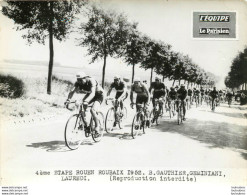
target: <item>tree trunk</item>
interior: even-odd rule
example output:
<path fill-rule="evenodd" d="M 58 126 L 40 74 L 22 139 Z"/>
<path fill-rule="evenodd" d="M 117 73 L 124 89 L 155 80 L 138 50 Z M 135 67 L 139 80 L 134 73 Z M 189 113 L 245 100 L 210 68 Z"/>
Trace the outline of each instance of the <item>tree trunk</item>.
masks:
<path fill-rule="evenodd" d="M 172 86 L 174 86 L 176 80 L 174 79 Z"/>
<path fill-rule="evenodd" d="M 51 15 L 49 27 L 49 41 L 50 57 L 49 62 L 48 75 L 47 90 L 47 94 L 51 95 L 51 86 L 52 78 L 53 62 L 54 55 L 53 40 L 53 3 L 51 0 L 50 5 L 50 11 Z"/>
<path fill-rule="evenodd" d="M 180 87 L 180 82 L 181 80 L 179 78 L 179 85 Z"/>
<path fill-rule="evenodd" d="M 133 64 L 132 67 L 132 84 L 134 82 L 135 70 L 135 64 Z"/>
<path fill-rule="evenodd" d="M 102 75 L 102 86 L 104 89 L 105 79 L 105 75 L 106 61 L 107 56 L 105 53 L 104 57 L 104 61 Z"/>
<path fill-rule="evenodd" d="M 184 84 L 186 84 L 186 80 L 184 80 Z"/>
<path fill-rule="evenodd" d="M 188 80 L 187 87 L 188 89 L 189 87 L 190 82 Z"/>
<path fill-rule="evenodd" d="M 153 79 L 153 68 L 151 68 L 151 72 L 150 81 L 150 87 Z"/>
<path fill-rule="evenodd" d="M 162 79 L 163 83 L 165 79 L 165 76 L 163 76 Z"/>

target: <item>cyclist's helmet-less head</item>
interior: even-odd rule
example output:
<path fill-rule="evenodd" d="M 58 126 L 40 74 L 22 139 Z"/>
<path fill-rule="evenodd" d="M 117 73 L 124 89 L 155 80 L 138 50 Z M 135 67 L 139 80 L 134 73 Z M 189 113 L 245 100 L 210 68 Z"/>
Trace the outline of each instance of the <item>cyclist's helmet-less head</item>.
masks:
<path fill-rule="evenodd" d="M 77 80 L 81 80 L 87 76 L 87 74 L 81 71 L 82 72 L 78 72 L 76 75 Z"/>
<path fill-rule="evenodd" d="M 159 77 L 155 77 L 155 80 L 156 82 L 160 82 L 160 78 Z"/>
<path fill-rule="evenodd" d="M 120 76 L 119 75 L 115 75 L 114 78 L 114 80 L 120 80 Z"/>
<path fill-rule="evenodd" d="M 135 77 L 134 81 L 134 85 L 135 84 L 141 83 L 139 82 L 141 81 L 139 77 Z"/>

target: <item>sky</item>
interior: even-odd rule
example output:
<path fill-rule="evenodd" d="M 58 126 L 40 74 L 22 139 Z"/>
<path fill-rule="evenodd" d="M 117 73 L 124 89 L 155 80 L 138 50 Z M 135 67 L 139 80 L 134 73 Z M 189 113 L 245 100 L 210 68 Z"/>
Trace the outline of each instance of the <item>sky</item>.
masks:
<path fill-rule="evenodd" d="M 113 9 L 118 12 L 124 12 L 130 21 L 138 22 L 138 30 L 143 33 L 154 39 L 159 40 L 172 45 L 172 50 L 180 52 L 191 57 L 193 61 L 205 70 L 219 76 L 220 80 L 217 87 L 223 87 L 224 79 L 230 69 L 231 63 L 235 56 L 247 46 L 247 1 L 229 0 L 224 1 L 204 0 L 185 1 L 167 0 L 104 0 L 103 7 Z M 200 40 L 192 38 L 192 15 L 193 11 L 237 11 L 237 40 Z M 13 21 L 0 14 L 0 60 L 6 59 L 27 60 L 35 60 L 48 61 L 49 57 L 49 48 L 48 44 L 42 45 L 36 43 L 28 46 L 21 36 L 23 32 L 14 30 L 14 25 Z M 96 71 L 102 71 L 103 61 L 99 61 L 93 64 L 89 65 L 90 57 L 86 55 L 86 48 L 76 46 L 77 43 L 74 38 L 78 36 L 74 34 L 71 38 L 63 42 L 54 41 L 54 50 L 55 52 L 54 61 L 66 66 L 94 67 Z M 107 71 L 120 72 L 120 76 L 131 75 L 131 67 L 126 65 L 121 59 L 108 59 L 107 64 Z M 137 75 L 143 75 L 143 70 L 137 69 Z"/>

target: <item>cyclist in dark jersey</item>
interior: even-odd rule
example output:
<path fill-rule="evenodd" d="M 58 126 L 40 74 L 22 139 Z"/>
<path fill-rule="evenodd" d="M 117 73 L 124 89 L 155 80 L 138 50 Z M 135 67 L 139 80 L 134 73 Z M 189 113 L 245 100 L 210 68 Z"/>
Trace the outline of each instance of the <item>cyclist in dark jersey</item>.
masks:
<path fill-rule="evenodd" d="M 113 88 L 117 91 L 116 92 L 115 99 L 118 100 L 119 100 L 121 109 L 123 109 L 123 102 L 126 98 L 127 94 L 127 89 L 126 85 L 124 81 L 121 81 L 120 77 L 119 76 L 115 76 L 114 78 L 114 82 L 111 84 L 110 88 L 107 93 L 107 97 L 108 96 L 110 95 Z"/>
<path fill-rule="evenodd" d="M 65 103 L 66 106 L 70 101 L 70 100 L 73 96 L 75 92 L 78 93 L 83 94 L 87 94 L 82 98 L 84 110 L 85 109 L 89 106 L 87 105 L 93 103 L 92 107 L 90 110 L 91 113 L 94 121 L 95 123 L 95 131 L 98 132 L 99 128 L 98 120 L 99 122 L 99 120 L 97 116 L 97 112 L 99 109 L 100 105 L 102 102 L 104 98 L 104 93 L 103 89 L 98 83 L 95 79 L 87 75 L 83 72 L 79 72 L 76 76 L 77 80 L 74 85 L 74 88 L 69 92 L 67 100 Z M 88 125 L 86 124 L 85 124 L 86 126 Z"/>
<path fill-rule="evenodd" d="M 155 79 L 155 82 L 152 82 L 150 87 L 149 91 L 152 95 L 152 90 L 153 92 L 153 97 L 152 102 L 154 108 L 155 100 L 156 99 L 165 98 L 166 94 L 166 88 L 164 84 L 164 82 L 163 84 L 157 76 Z"/>
<path fill-rule="evenodd" d="M 178 91 L 177 90 L 177 94 L 178 100 L 179 98 L 182 102 L 183 108 L 183 112 L 184 116 L 183 120 L 185 120 L 186 109 L 186 105 L 185 100 L 187 96 L 188 93 L 187 90 L 186 90 L 184 85 L 182 84 Z"/>
<path fill-rule="evenodd" d="M 177 96 L 177 93 L 173 87 L 172 88 L 171 86 L 170 91 L 168 94 L 168 98 L 172 100 L 175 100 Z"/>
<path fill-rule="evenodd" d="M 212 105 L 211 103 L 212 109 L 213 111 L 213 108 L 214 100 L 215 102 L 218 97 L 218 90 L 217 92 L 216 87 L 214 87 L 212 91 L 211 91 L 209 95 L 211 97 Z"/>
<path fill-rule="evenodd" d="M 200 89 L 201 100 L 200 98 L 201 102 L 202 105 L 203 98 L 204 100 L 205 91 L 202 86 Z"/>
<path fill-rule="evenodd" d="M 189 88 L 188 91 L 188 95 L 190 104 L 192 104 L 192 100 L 193 92 L 191 88 Z"/>
<path fill-rule="evenodd" d="M 150 102 L 150 94 L 146 86 L 142 83 L 141 82 L 139 78 L 135 78 L 134 82 L 131 87 L 130 97 L 131 103 L 131 107 L 133 104 L 133 92 L 137 93 L 136 100 L 136 104 L 140 104 L 145 103 L 143 104 L 148 105 Z"/>
<path fill-rule="evenodd" d="M 136 109 L 138 108 L 137 105 L 138 104 L 144 104 L 145 107 L 148 107 L 150 103 L 150 94 L 148 90 L 146 85 L 142 83 L 141 82 L 140 78 L 136 77 L 134 80 L 134 83 L 132 84 L 130 93 L 131 107 L 133 110 L 133 93 L 135 92 L 137 94 L 136 99 Z M 149 118 L 148 113 L 145 113 L 146 118 L 147 118 L 146 124 L 149 128 L 150 123 L 150 119 Z"/>

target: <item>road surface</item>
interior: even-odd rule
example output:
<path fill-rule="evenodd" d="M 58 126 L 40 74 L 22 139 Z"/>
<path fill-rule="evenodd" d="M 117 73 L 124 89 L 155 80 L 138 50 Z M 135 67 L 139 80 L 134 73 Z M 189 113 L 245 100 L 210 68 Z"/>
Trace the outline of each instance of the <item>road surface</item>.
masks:
<path fill-rule="evenodd" d="M 180 168 L 185 169 L 189 168 L 208 169 L 217 169 L 246 170 L 247 166 L 247 137 L 246 106 L 240 109 L 240 105 L 234 105 L 230 108 L 225 104 L 220 105 L 214 113 L 205 105 L 198 108 L 193 107 L 187 113 L 187 119 L 182 125 L 177 125 L 175 118 L 169 119 L 167 113 L 162 119 L 160 125 L 148 129 L 146 133 L 134 139 L 130 136 L 131 121 L 133 113 L 129 115 L 123 130 L 116 129 L 110 134 L 106 133 L 100 143 L 94 143 L 91 137 L 85 140 L 78 150 L 71 151 L 65 146 L 64 137 L 64 127 L 68 116 L 58 117 L 51 120 L 40 122 L 35 122 L 28 125 L 19 126 L 15 125 L 7 126 L 2 129 L 1 155 L 2 181 L 8 183 L 16 183 L 35 182 L 37 178 L 34 180 L 36 171 L 60 169 L 91 169 L 96 167 L 113 168 L 126 168 L 130 167 L 143 168 Z M 129 113 L 134 110 L 128 109 Z"/>

